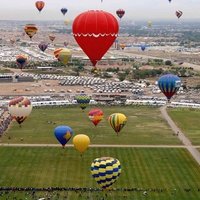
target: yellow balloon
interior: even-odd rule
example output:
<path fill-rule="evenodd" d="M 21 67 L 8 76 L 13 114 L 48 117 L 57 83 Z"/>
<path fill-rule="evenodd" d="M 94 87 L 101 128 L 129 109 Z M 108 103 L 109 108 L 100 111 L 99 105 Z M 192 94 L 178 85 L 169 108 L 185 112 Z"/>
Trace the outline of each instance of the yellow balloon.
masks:
<path fill-rule="evenodd" d="M 63 49 L 59 52 L 59 53 L 58 57 L 61 62 L 66 65 L 71 58 L 72 53 L 70 52 L 72 51 L 66 48 L 65 48 Z"/>
<path fill-rule="evenodd" d="M 90 143 L 90 138 L 86 135 L 82 134 L 78 134 L 80 135 L 76 135 L 73 139 L 73 142 L 75 149 L 79 151 L 81 154 L 85 151 L 86 151 Z"/>
<path fill-rule="evenodd" d="M 64 21 L 65 25 L 69 25 L 70 21 L 71 20 L 67 19 Z"/>

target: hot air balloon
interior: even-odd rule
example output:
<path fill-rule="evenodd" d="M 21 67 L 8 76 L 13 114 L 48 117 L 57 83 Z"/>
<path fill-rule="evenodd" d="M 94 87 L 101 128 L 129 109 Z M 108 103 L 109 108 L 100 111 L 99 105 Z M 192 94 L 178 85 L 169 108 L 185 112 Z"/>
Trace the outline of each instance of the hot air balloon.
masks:
<path fill-rule="evenodd" d="M 120 47 L 123 51 L 126 46 L 126 44 L 122 44 L 124 43 L 120 44 Z"/>
<path fill-rule="evenodd" d="M 8 109 L 8 110 L 12 117 L 14 119 L 20 124 L 29 116 L 32 110 L 32 106 L 30 100 L 24 97 L 18 97 L 13 99 L 9 102 Z"/>
<path fill-rule="evenodd" d="M 77 135 L 73 138 L 73 140 L 74 148 L 81 153 L 81 155 L 86 151 L 90 143 L 90 139 L 87 135 L 81 134 Z"/>
<path fill-rule="evenodd" d="M 89 111 L 88 115 L 90 120 L 92 121 L 95 126 L 97 126 L 99 122 L 103 119 L 103 111 L 102 110 L 97 108 L 98 109 L 93 109 Z"/>
<path fill-rule="evenodd" d="M 38 46 L 40 50 L 44 52 L 47 48 L 48 47 L 48 43 L 44 42 L 41 42 Z"/>
<path fill-rule="evenodd" d="M 17 41 L 13 38 L 11 38 L 10 41 L 10 42 L 12 45 Z"/>
<path fill-rule="evenodd" d="M 53 35 L 49 35 L 49 39 L 53 42 L 54 41 L 56 37 Z"/>
<path fill-rule="evenodd" d="M 146 44 L 141 44 L 140 47 L 142 51 L 145 51 L 146 47 Z"/>
<path fill-rule="evenodd" d="M 178 18 L 180 18 L 182 16 L 183 12 L 179 10 L 178 9 L 175 13 Z"/>
<path fill-rule="evenodd" d="M 68 48 L 64 48 L 59 52 L 58 56 L 58 60 L 61 61 L 65 66 L 71 58 L 72 55 L 71 50 L 67 49 Z"/>
<path fill-rule="evenodd" d="M 168 0 L 169 2 L 170 4 L 172 0 Z"/>
<path fill-rule="evenodd" d="M 63 44 L 66 48 L 67 47 L 69 43 L 68 42 L 64 42 Z"/>
<path fill-rule="evenodd" d="M 114 113 L 110 115 L 108 119 L 109 122 L 111 126 L 115 131 L 117 134 L 118 136 L 118 134 L 125 125 L 127 121 L 127 118 L 124 114 L 120 113 Z"/>
<path fill-rule="evenodd" d="M 152 27 L 152 21 L 148 21 L 147 24 L 149 29 L 150 28 Z"/>
<path fill-rule="evenodd" d="M 85 108 L 86 108 L 90 101 L 90 97 L 85 94 L 79 94 L 81 95 L 77 95 L 75 99 L 77 100 L 77 102 L 80 106 L 83 111 Z"/>
<path fill-rule="evenodd" d="M 96 10 L 96 11 L 92 10 L 90 11 L 84 12 L 77 16 L 74 21 L 72 29 L 75 40 L 89 58 L 93 65 L 94 67 L 98 61 L 99 61 L 112 45 L 114 42 L 117 36 L 119 28 L 118 23 L 115 17 L 111 14 L 107 12 L 103 11 Z"/>
<path fill-rule="evenodd" d="M 164 95 L 167 97 L 168 101 L 170 101 L 171 97 L 178 91 L 181 85 L 181 80 L 178 76 L 171 74 L 168 74 L 161 76 L 158 81 L 158 86 Z"/>
<path fill-rule="evenodd" d="M 63 48 L 59 48 L 54 50 L 54 54 L 55 58 L 59 60 L 59 54 L 61 50 L 62 52 Z"/>
<path fill-rule="evenodd" d="M 63 147 L 64 149 L 64 147 L 68 141 L 69 141 L 73 134 L 73 130 L 68 126 L 61 125 L 63 126 L 59 126 L 54 129 L 54 132 L 55 136 L 60 143 Z"/>
<path fill-rule="evenodd" d="M 41 12 L 45 5 L 45 2 L 41 1 L 37 1 L 35 4 L 35 5 L 39 12 Z"/>
<path fill-rule="evenodd" d="M 27 63 L 28 58 L 27 57 L 26 55 L 20 54 L 22 55 L 17 55 L 16 58 L 16 62 L 19 68 L 22 70 L 23 68 Z"/>
<path fill-rule="evenodd" d="M 64 23 L 66 26 L 69 25 L 70 21 L 71 20 L 67 19 L 64 21 Z"/>
<path fill-rule="evenodd" d="M 120 19 L 124 16 L 125 12 L 123 9 L 118 9 L 116 12 L 117 15 Z"/>
<path fill-rule="evenodd" d="M 97 158 L 92 162 L 91 167 L 91 172 L 93 177 L 103 190 L 104 189 L 110 189 L 111 185 L 116 181 L 121 173 L 121 166 L 119 160 L 111 157 L 100 157 L 102 158 Z"/>
<path fill-rule="evenodd" d="M 67 12 L 69 10 L 66 8 L 62 8 L 61 11 L 64 16 Z"/>
<path fill-rule="evenodd" d="M 28 35 L 31 40 L 32 38 L 35 34 L 36 34 L 38 30 L 35 24 L 27 24 L 24 28 L 25 33 Z"/>

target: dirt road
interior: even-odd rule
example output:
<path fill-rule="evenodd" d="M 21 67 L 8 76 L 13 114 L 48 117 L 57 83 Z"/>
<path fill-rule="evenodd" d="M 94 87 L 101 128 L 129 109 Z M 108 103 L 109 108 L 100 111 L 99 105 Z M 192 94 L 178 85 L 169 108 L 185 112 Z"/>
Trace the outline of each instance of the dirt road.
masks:
<path fill-rule="evenodd" d="M 177 136 L 181 142 L 185 145 L 186 149 L 190 152 L 193 157 L 198 163 L 200 166 L 200 153 L 194 146 L 193 147 L 191 142 L 184 134 L 176 125 L 172 119 L 171 119 L 166 110 L 167 106 L 166 105 L 160 108 L 160 110 L 162 115 L 168 123 L 171 128 Z"/>

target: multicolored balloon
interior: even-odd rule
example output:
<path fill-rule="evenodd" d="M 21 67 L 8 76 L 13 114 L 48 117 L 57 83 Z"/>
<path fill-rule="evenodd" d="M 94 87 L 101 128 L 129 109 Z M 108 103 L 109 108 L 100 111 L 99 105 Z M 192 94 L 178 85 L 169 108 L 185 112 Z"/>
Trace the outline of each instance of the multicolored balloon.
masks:
<path fill-rule="evenodd" d="M 121 166 L 119 160 L 115 158 L 109 157 L 100 157 L 102 158 L 97 158 L 92 162 L 91 167 L 91 172 L 93 177 L 103 190 L 104 189 L 110 189 L 111 185 L 116 182 L 121 173 Z"/>
<path fill-rule="evenodd" d="M 64 23 L 66 26 L 69 25 L 70 21 L 71 20 L 67 19 L 64 21 Z"/>
<path fill-rule="evenodd" d="M 71 58 L 72 54 L 71 50 L 70 50 L 66 48 L 65 48 L 61 50 L 58 55 L 58 60 L 61 61 L 65 66 Z"/>
<path fill-rule="evenodd" d="M 178 18 L 179 19 L 183 14 L 183 12 L 179 10 L 178 9 L 175 13 Z"/>
<path fill-rule="evenodd" d="M 116 12 L 117 15 L 120 19 L 124 16 L 125 12 L 123 9 L 118 9 Z"/>
<path fill-rule="evenodd" d="M 63 126 L 59 126 L 54 129 L 54 134 L 57 139 L 63 147 L 64 148 L 66 144 L 71 138 L 73 134 L 73 130 L 68 126 L 61 125 Z"/>
<path fill-rule="evenodd" d="M 8 109 L 8 110 L 12 117 L 14 119 L 20 124 L 24 122 L 24 121 L 30 114 L 32 110 L 32 106 L 30 100 L 28 98 L 22 97 L 18 97 L 13 99 L 9 102 Z"/>
<path fill-rule="evenodd" d="M 91 99 L 88 95 L 84 94 L 79 94 L 81 95 L 77 95 L 75 99 L 77 100 L 77 102 L 80 106 L 82 110 L 84 110 L 90 102 L 90 98 Z"/>
<path fill-rule="evenodd" d="M 55 58 L 59 60 L 59 54 L 63 49 L 64 48 L 59 48 L 54 50 L 54 54 Z"/>
<path fill-rule="evenodd" d="M 123 43 L 119 45 L 122 50 L 124 50 L 126 46 L 126 44 L 123 44 Z"/>
<path fill-rule="evenodd" d="M 35 24 L 26 24 L 26 26 L 24 28 L 25 33 L 29 36 L 30 39 L 32 39 L 32 37 L 36 34 L 38 30 Z"/>
<path fill-rule="evenodd" d="M 87 135 L 81 134 L 77 135 L 73 138 L 73 140 L 74 148 L 81 153 L 81 155 L 87 150 L 90 143 L 90 139 Z"/>
<path fill-rule="evenodd" d="M 67 47 L 69 43 L 67 42 L 65 42 L 63 43 L 64 47 Z"/>
<path fill-rule="evenodd" d="M 99 122 L 103 119 L 103 111 L 102 110 L 97 108 L 98 109 L 94 109 L 90 110 L 88 114 L 89 118 L 95 126 L 97 126 Z"/>
<path fill-rule="evenodd" d="M 45 2 L 43 1 L 37 1 L 35 4 L 35 5 L 39 12 L 41 12 L 45 5 Z"/>
<path fill-rule="evenodd" d="M 110 115 L 108 119 L 109 122 L 111 126 L 115 131 L 117 134 L 118 134 L 125 125 L 127 121 L 127 118 L 124 114 L 120 113 L 114 113 Z"/>
<path fill-rule="evenodd" d="M 117 37 L 119 28 L 118 22 L 116 18 L 111 14 L 107 12 L 103 11 L 96 10 L 92 10 L 90 11 L 84 12 L 77 16 L 74 21 L 72 27 L 73 35 L 75 39 L 78 44 L 89 58 L 93 65 L 94 67 L 98 61 L 99 61 L 112 45 Z"/>
<path fill-rule="evenodd" d="M 61 11 L 64 16 L 67 12 L 69 10 L 66 8 L 62 8 Z"/>
<path fill-rule="evenodd" d="M 21 70 L 24 68 L 27 63 L 28 59 L 29 58 L 25 55 L 21 54 L 22 55 L 17 55 L 16 58 L 16 63 Z"/>
<path fill-rule="evenodd" d="M 44 42 L 41 42 L 38 46 L 40 50 L 44 52 L 47 48 L 48 47 L 48 43 Z"/>
<path fill-rule="evenodd" d="M 175 93 L 176 95 L 176 93 L 179 89 L 181 85 L 181 80 L 178 76 L 171 74 L 168 74 L 161 76 L 158 81 L 158 86 L 159 88 L 166 97 L 167 97 L 168 101 L 170 101 L 170 100 Z"/>

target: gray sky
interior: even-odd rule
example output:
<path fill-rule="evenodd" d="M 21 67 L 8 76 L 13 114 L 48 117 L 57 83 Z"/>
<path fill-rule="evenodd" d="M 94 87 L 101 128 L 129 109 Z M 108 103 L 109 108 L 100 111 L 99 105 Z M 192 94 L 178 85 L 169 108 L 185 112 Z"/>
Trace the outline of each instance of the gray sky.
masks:
<path fill-rule="evenodd" d="M 59 20 L 63 20 L 67 18 L 72 20 L 75 16 L 84 11 L 93 9 L 94 10 L 104 10 L 115 14 L 115 11 L 120 8 L 124 9 L 126 12 L 123 19 L 142 20 L 165 19 L 172 19 L 176 20 L 175 14 L 174 14 L 176 10 L 180 10 L 184 13 L 181 20 L 188 19 L 200 19 L 200 13 L 199 11 L 200 7 L 200 0 L 174 0 L 170 3 L 166 0 L 103 0 L 103 4 L 100 0 L 43 0 L 46 4 L 45 7 L 40 14 L 35 7 L 35 0 L 0 0 L 0 19 L 3 20 Z M 68 8 L 68 12 L 64 17 L 59 10 L 63 7 Z"/>

